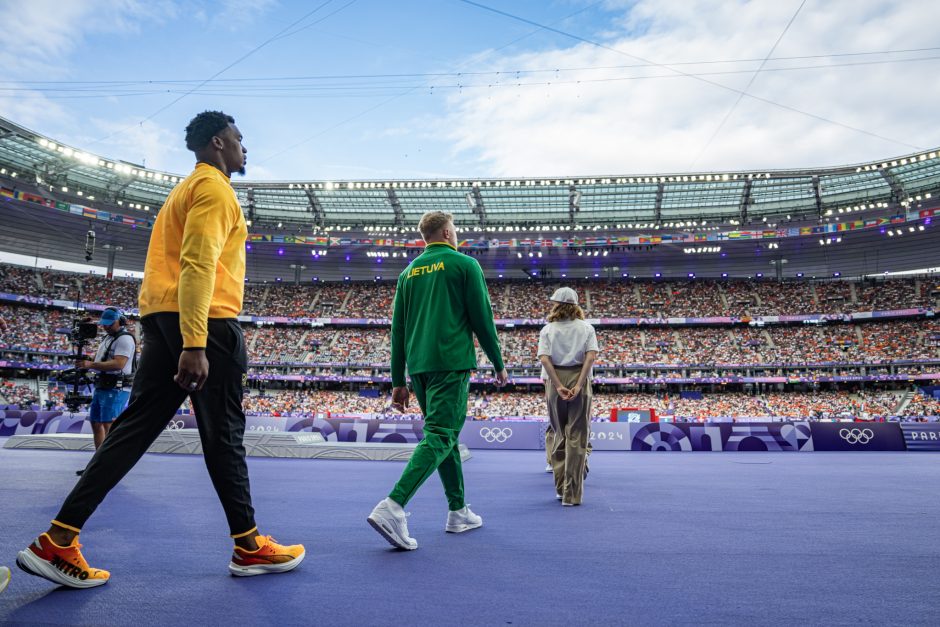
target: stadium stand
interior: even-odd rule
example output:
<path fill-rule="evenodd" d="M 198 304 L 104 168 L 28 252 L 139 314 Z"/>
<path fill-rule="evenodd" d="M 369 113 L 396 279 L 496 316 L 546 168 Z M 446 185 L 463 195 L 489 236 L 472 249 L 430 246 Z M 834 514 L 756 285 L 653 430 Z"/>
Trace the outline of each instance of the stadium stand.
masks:
<path fill-rule="evenodd" d="M 610 375 L 652 374 L 662 381 L 742 374 L 742 368 L 755 375 L 857 375 L 865 373 L 920 375 L 940 370 L 940 323 L 932 318 L 845 321 L 840 316 L 824 324 L 684 326 L 599 326 L 601 352 L 596 366 Z M 838 314 L 935 306 L 929 289 L 915 278 L 899 280 L 774 282 L 770 281 L 573 281 L 589 318 L 644 318 L 820 314 Z M 300 320 L 296 323 L 243 323 L 255 388 L 245 399 L 246 411 L 257 413 L 386 413 L 388 398 L 359 396 L 356 391 L 329 389 L 280 389 L 279 375 L 315 375 L 338 382 L 344 377 L 387 377 L 390 355 L 388 326 L 313 326 Z M 758 392 L 708 389 L 699 399 L 681 395 L 690 385 L 648 392 L 619 392 L 606 386 L 595 395 L 594 417 L 605 420 L 613 407 L 650 407 L 665 415 L 691 419 L 734 416 L 830 419 L 849 416 L 883 417 L 899 415 L 916 416 L 937 412 L 937 401 L 913 392 L 904 404 L 904 392 L 871 384 L 863 388 L 795 392 L 769 387 Z M 395 288 L 391 282 L 348 282 L 298 285 L 272 282 L 246 285 L 245 316 L 289 318 L 385 319 L 389 317 Z M 139 282 L 130 280 L 0 264 L 0 291 L 13 295 L 134 308 Z M 62 308 L 2 301 L 0 315 L 9 325 L 0 339 L 2 359 L 42 367 L 62 363 L 71 349 L 61 330 L 78 314 Z M 548 297 L 560 282 L 492 281 L 489 286 L 495 317 L 542 319 L 549 309 Z M 504 393 L 476 385 L 467 406 L 469 417 L 542 416 L 544 402 L 537 386 L 524 386 Z M 520 375 L 537 376 L 538 325 L 499 329 L 506 364 Z M 40 400 L 29 377 L 15 384 L 6 376 L 3 398 L 9 405 L 36 405 Z M 61 407 L 61 392 L 51 386 L 46 399 Z M 481 366 L 488 361 L 478 349 Z"/>

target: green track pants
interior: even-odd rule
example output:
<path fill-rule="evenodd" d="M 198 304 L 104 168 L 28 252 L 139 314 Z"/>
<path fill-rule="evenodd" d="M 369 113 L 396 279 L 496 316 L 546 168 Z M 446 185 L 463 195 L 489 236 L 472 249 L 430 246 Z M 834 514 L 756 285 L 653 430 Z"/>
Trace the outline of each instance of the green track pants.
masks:
<path fill-rule="evenodd" d="M 425 419 L 424 438 L 416 447 L 399 480 L 388 497 L 404 507 L 419 488 L 436 470 L 441 478 L 450 511 L 455 511 L 465 507 L 462 467 L 458 445 L 458 438 L 466 418 L 470 371 L 443 371 L 415 374 L 411 378 L 415 394 Z"/>

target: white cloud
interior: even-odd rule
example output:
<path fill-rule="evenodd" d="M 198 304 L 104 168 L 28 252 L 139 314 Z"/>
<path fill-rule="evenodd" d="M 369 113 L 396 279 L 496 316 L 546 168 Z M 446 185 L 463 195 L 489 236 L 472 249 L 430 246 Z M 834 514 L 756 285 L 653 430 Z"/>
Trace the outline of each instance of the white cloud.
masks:
<path fill-rule="evenodd" d="M 151 168 L 174 172 L 178 169 L 177 164 L 193 157 L 182 145 L 180 131 L 173 132 L 151 120 L 141 123 L 138 119 L 130 117 L 118 119 L 93 118 L 87 121 L 80 134 L 74 136 L 73 142 L 76 146 L 110 158 L 124 160 Z M 105 136 L 109 139 L 99 142 L 94 141 Z"/>
<path fill-rule="evenodd" d="M 738 95 L 704 80 L 742 90 L 751 76 L 747 73 L 701 77 L 639 78 L 671 74 L 662 67 L 636 67 L 524 76 L 519 82 L 551 81 L 553 85 L 471 89 L 449 99 L 449 110 L 436 126 L 454 142 L 459 157 L 475 157 L 478 171 L 498 176 L 549 175 L 683 171 L 710 170 L 835 165 L 913 152 L 910 147 L 866 135 L 745 97 L 701 158 L 696 159 Z M 906 143 L 924 147 L 940 145 L 935 113 L 940 86 L 933 78 L 939 61 L 771 72 L 760 74 L 749 91 L 755 95 Z M 709 2 L 705 0 L 640 0 L 626 8 L 603 35 L 584 34 L 586 38 L 605 37 L 604 45 L 659 63 L 764 58 L 800 2 Z M 884 4 L 873 0 L 838 0 L 807 4 L 777 48 L 775 57 L 935 47 L 933 20 L 939 11 L 931 0 Z M 568 47 L 538 53 L 486 58 L 490 69 L 581 68 L 638 64 L 638 59 L 575 41 Z M 674 66 L 688 73 L 757 69 L 759 62 Z M 766 68 L 836 64 L 877 58 L 829 58 L 769 63 Z M 937 56 L 936 52 L 894 56 Z"/>
<path fill-rule="evenodd" d="M 168 0 L 30 0 L 26 2 L 9 0 L 0 3 L 0 24 L 4 25 L 5 36 L 0 39 L 0 66 L 4 67 L 8 77 L 27 78 L 41 73 L 56 76 L 63 70 L 63 62 L 88 36 L 103 33 L 137 33 L 144 21 L 159 21 L 176 15 L 176 6 Z"/>
<path fill-rule="evenodd" d="M 278 4 L 276 0 L 220 0 L 219 18 L 219 22 L 228 25 L 229 30 L 237 30 L 245 26 L 252 24 L 257 18 L 270 10 Z"/>

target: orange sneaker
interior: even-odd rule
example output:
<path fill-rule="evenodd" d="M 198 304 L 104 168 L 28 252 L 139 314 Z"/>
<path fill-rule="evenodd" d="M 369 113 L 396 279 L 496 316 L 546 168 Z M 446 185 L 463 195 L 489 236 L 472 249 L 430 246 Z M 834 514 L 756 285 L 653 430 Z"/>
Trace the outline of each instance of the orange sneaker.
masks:
<path fill-rule="evenodd" d="M 296 545 L 284 546 L 279 544 L 270 536 L 259 536 L 255 538 L 259 549 L 253 551 L 249 551 L 236 546 L 229 567 L 230 572 L 236 576 L 250 576 L 286 572 L 294 569 L 302 562 L 305 556 L 305 550 L 303 545 Z"/>
<path fill-rule="evenodd" d="M 90 568 L 80 551 L 81 547 L 76 536 L 69 546 L 63 547 L 54 543 L 47 533 L 43 533 L 26 549 L 19 552 L 16 562 L 19 567 L 27 573 L 41 577 L 58 584 L 73 588 L 89 588 L 106 584 L 110 577 L 110 572 L 103 570 Z"/>

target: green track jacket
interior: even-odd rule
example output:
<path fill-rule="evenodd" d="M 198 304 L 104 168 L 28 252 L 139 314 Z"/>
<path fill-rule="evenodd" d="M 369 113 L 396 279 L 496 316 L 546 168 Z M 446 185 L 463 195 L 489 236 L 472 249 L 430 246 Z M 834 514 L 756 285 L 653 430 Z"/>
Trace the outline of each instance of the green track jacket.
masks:
<path fill-rule="evenodd" d="M 481 267 L 476 260 L 459 252 L 447 243 L 432 243 L 427 245 L 424 252 L 413 260 L 399 276 L 394 302 L 391 333 L 391 366 L 392 382 L 395 387 L 405 386 L 405 363 L 410 374 L 439 371 L 473 370 L 477 367 L 473 335 L 477 336 L 481 346 L 498 373 L 504 368 L 490 301 Z"/>

